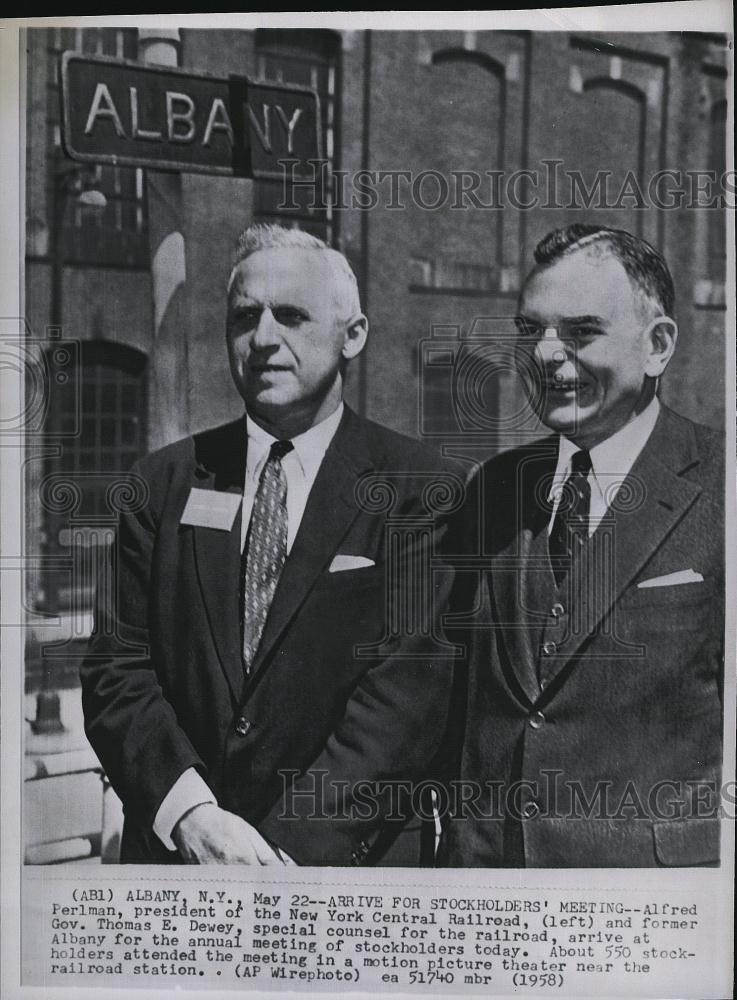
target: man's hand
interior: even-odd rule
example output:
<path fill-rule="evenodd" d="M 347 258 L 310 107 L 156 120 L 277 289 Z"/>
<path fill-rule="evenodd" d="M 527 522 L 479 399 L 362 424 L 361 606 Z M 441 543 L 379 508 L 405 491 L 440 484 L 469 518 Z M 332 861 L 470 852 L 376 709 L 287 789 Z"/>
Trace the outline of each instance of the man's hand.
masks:
<path fill-rule="evenodd" d="M 236 815 L 220 808 L 213 803 L 203 803 L 190 810 L 177 823 L 171 836 L 185 862 L 191 864 L 219 863 L 224 864 L 277 865 L 286 864 L 278 856 L 274 850 L 252 826 Z"/>

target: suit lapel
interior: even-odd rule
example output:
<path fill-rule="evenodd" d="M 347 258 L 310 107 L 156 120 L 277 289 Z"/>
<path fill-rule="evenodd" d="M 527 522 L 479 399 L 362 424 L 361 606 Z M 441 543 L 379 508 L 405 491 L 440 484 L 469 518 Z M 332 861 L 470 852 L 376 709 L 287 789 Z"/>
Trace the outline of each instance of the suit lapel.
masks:
<path fill-rule="evenodd" d="M 509 500 L 498 504 L 493 500 L 499 485 L 490 482 L 486 502 L 487 514 L 490 519 L 488 531 L 494 556 L 491 580 L 495 603 L 509 665 L 517 682 L 530 702 L 536 701 L 540 693 L 537 675 L 537 659 L 523 610 L 526 605 L 524 590 L 532 539 L 544 527 L 547 515 L 539 502 L 541 487 L 554 472 L 557 459 L 557 438 L 552 437 L 525 451 L 524 456 L 510 474 L 516 477 L 516 481 L 503 484 Z M 499 521 L 499 514 L 503 509 L 504 517 Z"/>
<path fill-rule="evenodd" d="M 657 550 L 699 496 L 701 489 L 699 483 L 684 477 L 684 473 L 698 464 L 698 452 L 693 427 L 664 408 L 650 439 L 636 461 L 618 496 L 620 509 L 612 512 L 610 525 L 602 524 L 593 535 L 573 576 L 579 575 L 574 600 L 580 599 L 577 622 L 560 648 L 561 658 L 557 663 L 557 672 L 578 654 L 585 641 L 592 635 L 627 587 Z M 636 498 L 630 506 L 627 497 Z"/>
<path fill-rule="evenodd" d="M 373 468 L 367 441 L 355 416 L 346 408 L 336 434 L 326 453 L 312 488 L 296 538 L 281 575 L 251 672 L 252 677 L 258 673 L 262 665 L 313 587 L 318 577 L 328 566 L 342 539 L 360 511 L 354 495 L 357 477 Z"/>
<path fill-rule="evenodd" d="M 240 545 L 241 533 L 241 513 L 240 508 L 230 531 L 196 526 L 192 529 L 194 552 L 200 589 L 219 659 L 234 699 L 239 701 L 243 683 L 239 604 L 241 561 Z M 247 441 L 244 418 L 228 427 L 197 437 L 197 462 L 193 484 L 196 488 L 243 494 Z"/>

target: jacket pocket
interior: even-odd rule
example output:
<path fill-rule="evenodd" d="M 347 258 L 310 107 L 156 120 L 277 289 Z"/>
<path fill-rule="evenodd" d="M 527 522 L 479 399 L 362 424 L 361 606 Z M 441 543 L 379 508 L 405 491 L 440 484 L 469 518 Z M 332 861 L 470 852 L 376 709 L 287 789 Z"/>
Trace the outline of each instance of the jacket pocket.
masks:
<path fill-rule="evenodd" d="M 631 589 L 615 607 L 614 613 L 620 630 L 624 632 L 624 639 L 643 634 L 659 633 L 692 632 L 703 633 L 713 612 L 714 588 L 706 581 L 704 584 L 691 584 L 661 588 Z"/>
<path fill-rule="evenodd" d="M 720 822 L 718 818 L 664 821 L 653 823 L 653 834 L 656 858 L 661 865 L 671 867 L 686 867 L 702 865 L 718 865 L 720 858 Z"/>
<path fill-rule="evenodd" d="M 642 609 L 651 608 L 674 608 L 692 606 L 711 599 L 715 589 L 715 582 L 708 578 L 704 581 L 666 586 L 649 587 L 645 588 L 632 586 L 628 589 L 622 601 L 624 605 Z"/>
<path fill-rule="evenodd" d="M 324 590 L 338 593 L 342 591 L 362 590 L 368 588 L 384 586 L 386 574 L 384 564 L 370 566 L 332 572 L 326 571 L 318 578 L 316 586 Z"/>

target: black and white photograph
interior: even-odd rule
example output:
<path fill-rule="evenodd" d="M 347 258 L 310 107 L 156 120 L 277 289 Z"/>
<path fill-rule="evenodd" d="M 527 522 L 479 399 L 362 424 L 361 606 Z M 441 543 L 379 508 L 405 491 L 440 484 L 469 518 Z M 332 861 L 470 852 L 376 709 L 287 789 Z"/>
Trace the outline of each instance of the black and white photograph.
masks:
<path fill-rule="evenodd" d="M 732 987 L 735 782 L 735 428 L 733 15 L 726 3 L 697 1 L 544 11 L 131 16 L 3 20 L 0 41 L 18 65 L 2 76 L 6 247 L 2 299 L 2 736 L 4 993 L 33 1000 L 71 987 L 98 996 L 189 991 L 358 995 L 725 997 Z"/>

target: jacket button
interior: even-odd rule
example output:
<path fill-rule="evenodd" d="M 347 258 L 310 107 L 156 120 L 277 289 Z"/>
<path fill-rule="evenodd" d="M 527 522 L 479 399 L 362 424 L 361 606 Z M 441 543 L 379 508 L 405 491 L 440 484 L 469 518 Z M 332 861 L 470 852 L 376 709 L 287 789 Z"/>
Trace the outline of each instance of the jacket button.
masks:
<path fill-rule="evenodd" d="M 546 641 L 542 647 L 542 651 L 544 655 L 549 656 L 553 655 L 557 650 L 557 646 L 555 642 L 551 641 Z"/>
<path fill-rule="evenodd" d="M 251 722 L 244 717 L 240 717 L 236 725 L 235 731 L 239 736 L 243 736 L 247 735 L 251 728 Z"/>
<path fill-rule="evenodd" d="M 565 614 L 565 608 L 561 603 L 557 602 L 550 608 L 550 613 L 554 618 L 558 618 Z"/>
<path fill-rule="evenodd" d="M 544 715 L 541 711 L 537 711 L 533 714 L 532 714 L 529 720 L 529 725 L 534 729 L 540 729 L 544 724 L 546 720 Z"/>
<path fill-rule="evenodd" d="M 526 819 L 531 819 L 536 817 L 540 812 L 540 807 L 538 803 L 534 801 L 529 801 L 524 806 L 522 810 L 522 816 Z"/>

